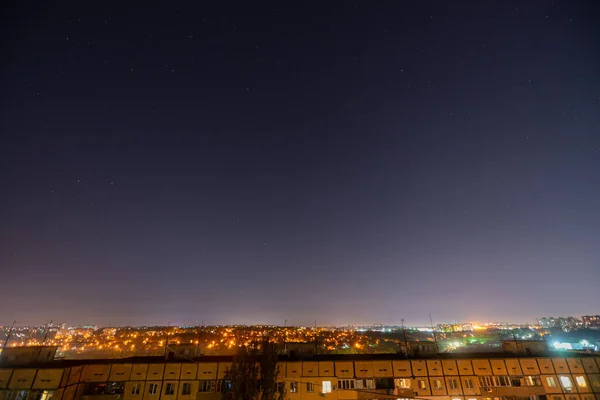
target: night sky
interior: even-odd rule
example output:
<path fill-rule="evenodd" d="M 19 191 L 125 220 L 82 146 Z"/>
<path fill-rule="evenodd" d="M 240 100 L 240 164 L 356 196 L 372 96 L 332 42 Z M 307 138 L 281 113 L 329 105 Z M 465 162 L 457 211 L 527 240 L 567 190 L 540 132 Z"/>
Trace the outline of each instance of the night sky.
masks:
<path fill-rule="evenodd" d="M 56 322 L 110 324 L 224 323 L 327 324 L 424 324 L 432 313 L 434 322 L 474 320 L 526 322 L 547 315 L 580 315 L 600 312 L 600 6 L 593 1 L 414 1 L 147 2 L 20 2 L 3 13 L 0 112 L 0 324 Z"/>

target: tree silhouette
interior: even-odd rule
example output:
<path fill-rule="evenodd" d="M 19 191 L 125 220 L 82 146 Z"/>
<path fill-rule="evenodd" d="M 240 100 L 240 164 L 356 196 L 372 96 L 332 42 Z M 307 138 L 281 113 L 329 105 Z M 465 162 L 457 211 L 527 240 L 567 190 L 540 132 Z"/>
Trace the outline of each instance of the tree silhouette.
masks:
<path fill-rule="evenodd" d="M 279 374 L 278 355 L 276 345 L 267 338 L 260 343 L 253 343 L 250 345 L 241 347 L 235 359 L 222 384 L 222 396 L 223 400 L 284 400 L 285 394 L 285 385 L 277 381 Z"/>

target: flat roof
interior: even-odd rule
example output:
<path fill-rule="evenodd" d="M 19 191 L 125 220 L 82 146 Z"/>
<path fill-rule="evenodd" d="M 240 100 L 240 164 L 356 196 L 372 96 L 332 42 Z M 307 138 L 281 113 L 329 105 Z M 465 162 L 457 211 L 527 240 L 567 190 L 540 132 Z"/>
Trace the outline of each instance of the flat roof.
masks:
<path fill-rule="evenodd" d="M 324 354 L 301 357 L 292 357 L 285 355 L 279 356 L 279 362 L 308 361 L 371 361 L 383 360 L 390 361 L 413 360 L 450 360 L 473 359 L 503 359 L 532 358 L 583 358 L 600 356 L 598 353 L 556 352 L 547 352 L 534 355 L 517 354 L 502 352 L 480 352 L 476 353 L 442 353 L 412 357 L 407 357 L 400 354 L 374 354 L 328 355 Z M 203 356 L 185 359 L 178 358 L 166 361 L 164 356 L 136 356 L 127 358 L 109 359 L 56 359 L 48 362 L 16 365 L 5 364 L 0 367 L 5 368 L 66 368 L 84 365 L 119 364 L 149 364 L 164 363 L 168 364 L 179 363 L 218 363 L 234 361 L 235 356 Z"/>

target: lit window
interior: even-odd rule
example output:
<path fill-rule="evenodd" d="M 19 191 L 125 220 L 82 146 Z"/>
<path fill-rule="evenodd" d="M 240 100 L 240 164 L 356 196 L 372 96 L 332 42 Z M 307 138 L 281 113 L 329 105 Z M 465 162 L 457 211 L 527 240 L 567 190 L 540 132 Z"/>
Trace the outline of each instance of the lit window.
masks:
<path fill-rule="evenodd" d="M 553 378 L 555 377 L 546 377 L 546 380 L 549 387 L 553 388 L 557 387 L 557 384 L 555 379 Z"/>
<path fill-rule="evenodd" d="M 322 384 L 322 393 L 331 393 L 332 389 L 331 381 L 323 381 Z"/>
<path fill-rule="evenodd" d="M 433 388 L 436 390 L 442 390 L 443 387 L 442 384 L 441 380 L 437 379 L 433 379 L 432 384 Z"/>
<path fill-rule="evenodd" d="M 312 382 L 306 382 L 306 392 L 310 393 L 314 392 L 314 383 Z"/>
<path fill-rule="evenodd" d="M 541 386 L 541 382 L 539 376 L 527 376 L 524 378 L 524 382 L 526 386 Z"/>
<path fill-rule="evenodd" d="M 424 380 L 418 380 L 417 383 L 418 381 L 418 386 L 419 390 L 425 390 L 427 388 L 426 381 Z"/>
<path fill-rule="evenodd" d="M 584 377 L 582 376 L 578 376 L 576 377 L 575 378 L 576 382 L 579 387 L 583 388 L 587 387 L 587 385 Z"/>
<path fill-rule="evenodd" d="M 298 382 L 290 382 L 290 393 L 297 393 L 298 391 Z"/>
<path fill-rule="evenodd" d="M 410 389 L 411 387 L 411 379 L 407 378 L 396 378 L 395 381 L 395 388 L 402 389 Z"/>
<path fill-rule="evenodd" d="M 573 385 L 572 386 L 572 382 L 570 378 L 566 376 L 560 376 L 559 380 L 560 378 L 561 383 L 565 390 L 571 390 Z"/>

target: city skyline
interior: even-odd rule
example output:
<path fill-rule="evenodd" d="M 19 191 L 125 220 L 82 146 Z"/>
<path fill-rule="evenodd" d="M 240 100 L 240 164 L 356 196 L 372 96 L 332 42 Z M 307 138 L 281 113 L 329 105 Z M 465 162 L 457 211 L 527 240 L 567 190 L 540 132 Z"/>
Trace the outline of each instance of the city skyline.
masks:
<path fill-rule="evenodd" d="M 69 1 L 58 4 L 35 2 L 8 7 L 4 32 L 0 105 L 0 267 L 1 271 L 0 316 L 6 325 L 16 320 L 44 323 L 51 319 L 107 325 L 184 323 L 201 319 L 217 324 L 295 323 L 352 324 L 422 323 L 458 320 L 532 321 L 536 316 L 596 314 L 600 298 L 600 79 L 595 16 L 599 5 L 537 0 L 516 5 L 511 3 L 449 4 L 445 1 L 288 3 L 208 2 L 99 4 Z"/>
<path fill-rule="evenodd" d="M 383 323 L 379 322 L 357 323 L 328 323 L 321 321 L 313 320 L 312 323 L 305 322 L 303 323 L 285 319 L 284 321 L 265 322 L 257 321 L 245 323 L 238 322 L 222 323 L 216 323 L 203 319 L 183 321 L 170 320 L 166 322 L 158 323 L 122 324 L 118 325 L 104 324 L 99 324 L 92 321 L 87 321 L 75 323 L 73 321 L 59 320 L 48 320 L 41 323 L 28 323 L 22 320 L 15 320 L 10 323 L 3 323 L 0 320 L 0 326 L 7 327 L 14 325 L 16 327 L 34 327 L 55 326 L 65 325 L 69 327 L 73 327 L 94 326 L 99 328 L 112 327 L 161 327 L 165 328 L 170 327 L 199 327 L 222 326 L 271 326 L 283 328 L 286 327 L 317 327 L 321 328 L 328 327 L 400 327 L 403 325 L 408 328 L 430 328 L 432 324 L 436 330 L 442 325 L 465 325 L 472 324 L 483 327 L 494 326 L 512 325 L 529 326 L 539 325 L 539 322 L 544 319 L 556 320 L 573 318 L 592 317 L 598 317 L 598 315 L 591 315 L 559 316 L 553 316 L 537 317 L 522 321 L 489 319 L 485 320 L 461 320 L 457 319 L 440 321 L 432 320 L 422 321 L 418 323 L 413 321 L 407 321 L 401 318 L 396 322 L 390 321 Z"/>

